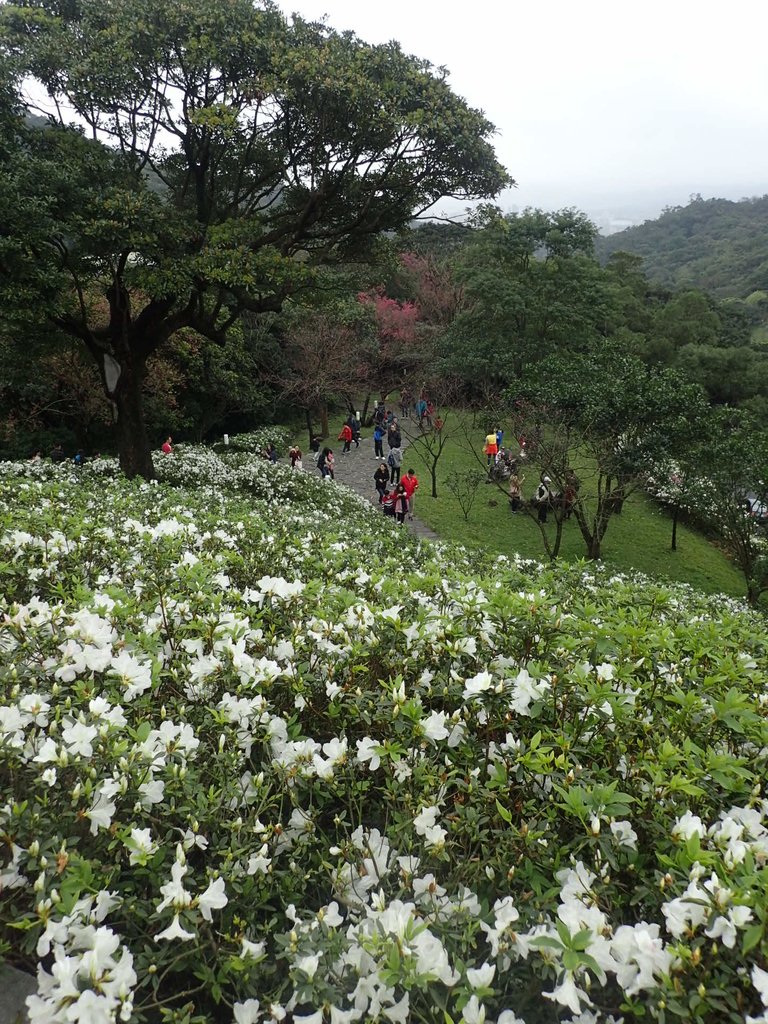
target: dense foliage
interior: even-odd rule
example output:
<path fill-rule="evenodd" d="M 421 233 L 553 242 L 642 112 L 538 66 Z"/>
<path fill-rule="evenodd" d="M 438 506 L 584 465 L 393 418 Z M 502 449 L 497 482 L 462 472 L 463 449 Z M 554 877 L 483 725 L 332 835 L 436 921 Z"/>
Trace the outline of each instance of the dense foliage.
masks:
<path fill-rule="evenodd" d="M 764 622 L 737 604 L 638 579 L 482 557 L 415 542 L 345 490 L 253 459 L 256 436 L 228 455 L 192 449 L 161 460 L 159 484 L 129 485 L 106 460 L 76 470 L 44 464 L 5 465 L 0 476 L 0 561 L 4 578 L 0 648 L 0 753 L 3 788 L 1 906 L 5 950 L 21 966 L 41 965 L 31 1011 L 35 1021 L 353 1021 L 540 1022 L 632 1019 L 721 1021 L 766 1020 L 767 700 Z"/>

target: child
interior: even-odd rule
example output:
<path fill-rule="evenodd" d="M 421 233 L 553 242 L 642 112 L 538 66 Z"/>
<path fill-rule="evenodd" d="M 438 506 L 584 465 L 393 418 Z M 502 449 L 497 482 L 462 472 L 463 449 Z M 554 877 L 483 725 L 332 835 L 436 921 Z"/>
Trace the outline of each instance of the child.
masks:
<path fill-rule="evenodd" d="M 353 432 L 349 423 L 345 423 L 339 435 L 338 440 L 343 440 L 343 445 L 342 454 L 349 453 L 352 439 L 353 439 Z"/>
<path fill-rule="evenodd" d="M 382 509 L 385 515 L 391 517 L 395 517 L 395 503 L 397 496 L 396 492 L 392 491 L 385 494 L 382 500 Z"/>

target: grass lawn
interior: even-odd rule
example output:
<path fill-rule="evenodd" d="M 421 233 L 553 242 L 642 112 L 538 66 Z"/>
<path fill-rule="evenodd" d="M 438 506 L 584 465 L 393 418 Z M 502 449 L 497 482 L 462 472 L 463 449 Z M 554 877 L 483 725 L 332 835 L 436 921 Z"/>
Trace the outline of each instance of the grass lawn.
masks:
<path fill-rule="evenodd" d="M 603 562 L 620 570 L 638 570 L 651 575 L 688 583 L 703 592 L 721 592 L 740 598 L 746 593 L 743 578 L 721 551 L 699 533 L 679 523 L 677 533 L 677 551 L 671 551 L 672 517 L 643 493 L 637 492 L 625 502 L 622 513 L 611 518 L 603 544 Z M 523 513 L 511 514 L 505 492 L 494 485 L 481 484 L 467 522 L 457 500 L 444 484 L 450 474 L 480 467 L 475 456 L 450 439 L 437 466 L 438 498 L 432 499 L 429 470 L 415 447 L 404 453 L 403 472 L 412 465 L 420 479 L 416 514 L 446 540 L 511 555 L 515 553 L 542 561 L 546 556 L 537 523 Z M 570 561 L 585 557 L 585 544 L 574 518 L 565 522 L 560 557 Z M 527 498 L 531 496 L 538 483 L 539 470 L 531 464 L 524 471 L 523 495 Z M 477 452 L 482 450 L 482 429 L 478 428 Z M 553 536 L 555 525 L 547 525 Z"/>

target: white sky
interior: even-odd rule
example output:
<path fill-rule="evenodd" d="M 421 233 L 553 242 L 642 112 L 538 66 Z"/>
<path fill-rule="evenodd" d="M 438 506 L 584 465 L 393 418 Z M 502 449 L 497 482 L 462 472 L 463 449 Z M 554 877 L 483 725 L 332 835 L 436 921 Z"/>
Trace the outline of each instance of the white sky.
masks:
<path fill-rule="evenodd" d="M 351 29 L 369 43 L 398 39 L 404 50 L 449 68 L 452 88 L 474 106 L 482 109 L 497 128 L 496 153 L 520 186 L 501 200 L 503 206 L 579 207 L 593 214 L 655 216 L 664 204 L 686 203 L 690 193 L 731 198 L 768 193 L 768 0 L 642 0 L 442 0 L 277 0 L 282 9 L 314 20 L 326 16 L 333 29 Z"/>

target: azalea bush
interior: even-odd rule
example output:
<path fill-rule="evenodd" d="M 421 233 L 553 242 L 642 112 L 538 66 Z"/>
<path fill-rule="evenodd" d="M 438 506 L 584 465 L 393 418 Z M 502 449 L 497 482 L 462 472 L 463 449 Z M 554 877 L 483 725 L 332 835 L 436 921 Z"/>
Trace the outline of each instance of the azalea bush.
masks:
<path fill-rule="evenodd" d="M 0 681 L 0 772 L 0 922 L 4 956 L 38 976 L 29 1016 L 35 1022 L 258 1022 L 437 1021 L 448 1024 L 626 1021 L 768 1021 L 766 912 L 768 884 L 768 702 L 765 621 L 738 603 L 600 570 L 489 559 L 413 539 L 347 490 L 244 453 L 187 449 L 159 462 L 160 483 L 131 485 L 97 464 L 82 469 L 10 463 L 0 469 Z"/>

